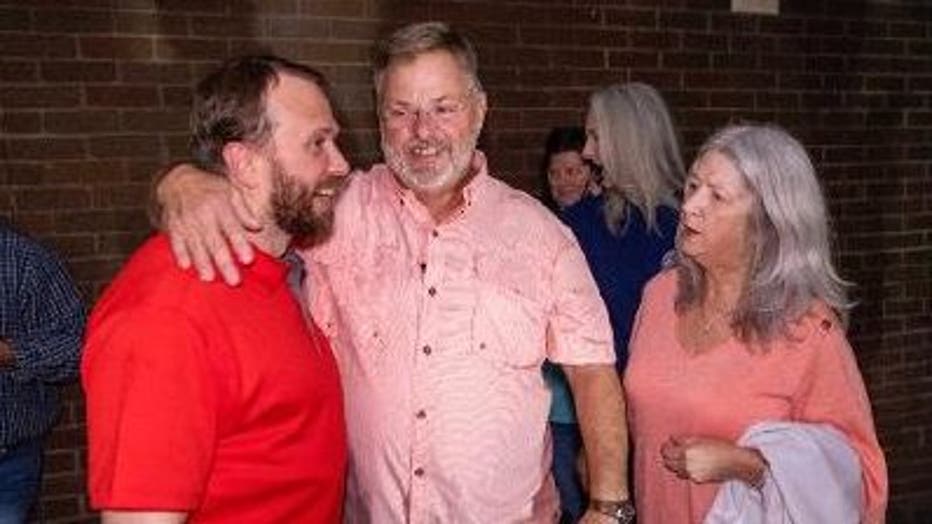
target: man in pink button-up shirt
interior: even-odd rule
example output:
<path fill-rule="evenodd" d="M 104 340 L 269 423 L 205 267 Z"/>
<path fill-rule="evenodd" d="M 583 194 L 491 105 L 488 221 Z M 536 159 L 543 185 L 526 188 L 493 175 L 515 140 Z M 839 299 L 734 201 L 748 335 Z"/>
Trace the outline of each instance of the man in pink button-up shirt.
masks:
<path fill-rule="evenodd" d="M 346 516 L 348 522 L 554 522 L 559 512 L 549 468 L 548 393 L 539 368 L 545 358 L 563 365 L 573 389 L 589 463 L 589 485 L 593 501 L 585 522 L 617 522 L 627 508 L 625 407 L 613 362 L 612 338 L 606 312 L 582 254 L 571 233 L 532 198 L 489 176 L 484 155 L 474 148 L 486 114 L 486 97 L 476 73 L 476 57 L 468 41 L 442 24 L 428 23 L 403 27 L 379 46 L 375 79 L 385 163 L 354 177 L 337 205 L 334 234 L 327 244 L 302 253 L 308 270 L 306 294 L 312 314 L 331 339 L 339 361 L 345 392 L 350 455 Z M 176 252 L 185 265 L 193 258 L 206 278 L 212 275 L 211 256 L 229 282 L 237 279 L 226 245 L 228 240 L 240 258 L 249 259 L 222 184 L 188 168 L 178 168 L 159 189 L 166 223 L 175 233 Z M 188 238 L 181 234 L 192 221 L 220 224 L 212 236 Z M 181 213 L 193 205 L 197 212 Z"/>

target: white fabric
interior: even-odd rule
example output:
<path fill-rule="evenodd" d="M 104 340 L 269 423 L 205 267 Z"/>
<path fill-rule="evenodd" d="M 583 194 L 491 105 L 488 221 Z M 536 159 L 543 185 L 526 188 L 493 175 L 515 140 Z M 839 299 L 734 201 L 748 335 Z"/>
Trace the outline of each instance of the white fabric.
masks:
<path fill-rule="evenodd" d="M 740 481 L 728 481 L 721 486 L 711 509 L 704 520 L 706 524 L 740 523 L 745 524 L 817 524 L 828 523 L 839 524 L 859 522 L 862 502 L 861 470 L 858 458 L 842 433 L 828 425 L 779 422 L 761 422 L 749 428 L 739 440 L 739 445 L 757 448 L 770 464 L 760 491 Z"/>

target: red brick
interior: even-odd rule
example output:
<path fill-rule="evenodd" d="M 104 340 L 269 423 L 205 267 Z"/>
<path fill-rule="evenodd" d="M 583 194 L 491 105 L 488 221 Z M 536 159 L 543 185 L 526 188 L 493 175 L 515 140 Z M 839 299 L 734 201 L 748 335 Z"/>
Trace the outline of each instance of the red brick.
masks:
<path fill-rule="evenodd" d="M 722 92 L 717 92 L 709 93 L 709 105 L 714 108 L 744 108 L 749 109 L 755 107 L 755 94 L 752 92 L 726 91 Z"/>
<path fill-rule="evenodd" d="M 703 31 L 708 29 L 709 21 L 707 13 L 700 11 L 661 11 L 658 25 L 660 29 L 675 30 L 692 30 Z"/>
<path fill-rule="evenodd" d="M 92 255 L 96 253 L 95 242 L 95 234 L 87 234 L 53 235 L 48 238 L 48 240 L 56 252 L 69 259 Z M 75 407 L 70 405 L 66 405 L 59 423 L 61 425 L 67 424 L 72 425 L 79 424 L 83 424 L 83 409 L 69 409 Z M 78 411 L 77 416 L 72 412 Z"/>
<path fill-rule="evenodd" d="M 19 111 L 15 112 L 9 111 L 0 111 L 0 133 L 5 134 L 19 134 L 36 133 L 41 130 L 41 119 L 39 112 L 29 111 Z"/>
<path fill-rule="evenodd" d="M 34 82 L 37 78 L 37 73 L 38 69 L 35 63 L 22 61 L 2 61 L 0 64 L 0 81 L 7 83 L 25 83 Z"/>
<path fill-rule="evenodd" d="M 161 87 L 161 97 L 163 105 L 170 108 L 182 108 L 187 109 L 191 106 L 193 94 L 192 88 L 188 87 Z"/>
<path fill-rule="evenodd" d="M 195 16 L 190 19 L 191 29 L 191 34 L 201 37 L 251 37 L 258 36 L 261 32 L 261 27 L 260 22 L 249 16 Z"/>
<path fill-rule="evenodd" d="M 78 513 L 80 506 L 78 497 L 67 497 L 63 498 L 58 497 L 54 498 L 43 498 L 41 511 L 43 518 L 51 521 L 51 519 L 72 517 Z"/>
<path fill-rule="evenodd" d="M 111 136 L 92 137 L 89 141 L 89 152 L 93 157 L 100 158 L 145 157 L 159 156 L 161 149 L 159 141 L 153 137 L 148 136 L 117 135 Z"/>
<path fill-rule="evenodd" d="M 154 39 L 150 37 L 114 37 L 86 36 L 81 38 L 79 44 L 81 56 L 85 58 L 136 60 L 151 60 L 154 56 Z"/>
<path fill-rule="evenodd" d="M 4 8 L 0 8 L 0 31 L 27 31 L 31 29 L 30 14 L 28 10 L 24 9 Z"/>
<path fill-rule="evenodd" d="M 0 106 L 7 109 L 14 108 L 57 108 L 77 106 L 80 102 L 80 91 L 71 87 L 0 87 Z"/>
<path fill-rule="evenodd" d="M 77 460 L 76 453 L 69 449 L 61 451 L 47 451 L 44 456 L 44 460 L 43 469 L 46 474 L 51 474 L 73 472 L 77 470 Z"/>
<path fill-rule="evenodd" d="M 137 210 L 85 210 L 65 211 L 55 214 L 55 224 L 60 233 L 73 233 L 115 231 L 122 231 L 127 232 L 144 230 L 148 229 L 148 220 L 141 208 Z M 77 437 L 66 433 L 60 439 L 72 439 L 60 443 L 60 445 L 66 445 L 70 443 L 78 443 L 80 434 L 76 433 Z M 88 260 L 84 263 L 91 268 L 94 262 L 101 262 L 108 264 L 117 261 Z M 112 264 L 108 268 L 101 268 L 102 274 L 110 274 L 116 264 Z"/>
<path fill-rule="evenodd" d="M 606 26 L 615 26 L 641 28 L 647 29 L 656 28 L 658 24 L 657 17 L 658 19 L 657 11 L 653 9 L 630 9 L 606 7 L 604 9 Z"/>
<path fill-rule="evenodd" d="M 59 161 L 47 167 L 42 175 L 44 182 L 51 185 L 76 184 L 94 184 L 118 182 L 127 179 L 121 163 L 116 161 L 81 160 L 79 161 Z"/>
<path fill-rule="evenodd" d="M 257 3 L 253 0 L 231 0 L 228 4 L 230 13 L 253 12 L 253 15 L 269 15 L 296 14 L 298 11 L 298 0 L 267 0 Z"/>
<path fill-rule="evenodd" d="M 669 69 L 708 69 L 710 65 L 710 57 L 707 53 L 685 52 L 670 52 L 666 51 L 661 54 L 662 67 Z"/>
<path fill-rule="evenodd" d="M 159 99 L 157 90 L 153 87 L 117 86 L 88 86 L 86 89 L 86 101 L 89 106 L 108 107 L 137 107 L 158 105 Z"/>
<path fill-rule="evenodd" d="M 163 12 L 144 12 L 120 11 L 115 13 L 115 33 L 131 35 L 135 34 L 146 35 L 153 34 L 177 36 L 185 36 L 191 34 L 187 16 L 170 15 Z"/>
<path fill-rule="evenodd" d="M 129 184 L 110 185 L 98 188 L 94 198 L 95 205 L 102 208 L 131 208 L 138 209 L 147 205 L 149 201 L 150 183 L 135 183 Z"/>
<path fill-rule="evenodd" d="M 105 11 L 75 10 L 38 10 L 33 13 L 34 26 L 38 32 L 74 34 L 79 33 L 107 33 L 112 31 L 114 27 L 112 13 Z"/>
<path fill-rule="evenodd" d="M 647 69 L 659 67 L 660 59 L 660 53 L 653 51 L 629 50 L 631 51 L 611 52 L 609 55 L 609 68 L 640 68 Z"/>
<path fill-rule="evenodd" d="M 188 111 L 147 111 L 124 111 L 121 117 L 120 126 L 124 131 L 143 132 L 184 131 L 189 130 L 189 115 Z"/>
<path fill-rule="evenodd" d="M 149 84 L 153 83 L 168 84 L 189 84 L 193 82 L 194 78 L 189 64 L 185 63 L 126 62 L 119 62 L 118 67 L 118 78 L 125 83 L 140 83 Z"/>
<path fill-rule="evenodd" d="M 85 155 L 85 146 L 83 140 L 70 138 L 8 138 L 6 142 L 7 159 L 16 159 L 46 160 L 57 159 L 71 159 L 80 158 Z"/>
<path fill-rule="evenodd" d="M 6 34 L 0 33 L 0 55 L 5 57 L 56 58 L 73 57 L 76 53 L 76 46 L 74 37 L 66 36 L 39 35 L 23 33 L 12 33 Z"/>
<path fill-rule="evenodd" d="M 573 67 L 574 68 L 601 68 L 606 66 L 606 62 L 605 53 L 600 50 L 574 50 L 568 49 L 566 50 L 554 49 L 551 55 L 551 63 L 554 67 L 559 68 Z"/>
<path fill-rule="evenodd" d="M 195 1 L 185 0 L 159 0 L 159 9 L 164 12 L 173 14 L 184 13 L 193 13 L 197 12 L 206 13 L 223 13 L 227 11 L 227 2 L 224 0 L 199 0 Z"/>
<path fill-rule="evenodd" d="M 56 112 L 48 112 L 44 115 L 43 126 L 45 130 L 52 133 L 79 134 L 111 132 L 117 129 L 117 115 L 116 111 L 84 110 L 78 111 Z"/>
<path fill-rule="evenodd" d="M 208 60 L 215 61 L 224 59 L 227 55 L 227 43 L 221 40 L 200 38 L 167 38 L 156 41 L 156 57 L 161 60 Z"/>
<path fill-rule="evenodd" d="M 768 68 L 775 69 L 776 65 L 765 59 L 759 61 L 757 55 L 751 54 L 719 54 L 717 53 L 712 55 L 712 69 L 756 69 L 759 62 L 767 64 Z"/>
<path fill-rule="evenodd" d="M 41 67 L 41 73 L 42 79 L 48 82 L 109 82 L 116 79 L 116 68 L 114 63 L 109 61 L 55 61 L 53 62 L 42 62 Z"/>
<path fill-rule="evenodd" d="M 341 35 L 337 37 L 335 28 L 333 34 L 336 38 L 351 39 L 358 39 L 369 40 L 363 35 L 368 31 L 378 32 L 379 25 L 375 23 L 355 20 L 349 21 L 330 21 L 323 19 L 304 17 L 293 17 L 280 17 L 270 18 L 265 21 L 265 34 L 274 39 L 302 37 L 322 39 L 331 35 L 331 26 L 335 27 L 338 22 Z"/>
<path fill-rule="evenodd" d="M 630 35 L 630 43 L 635 47 L 641 47 L 649 49 L 676 49 L 681 48 L 681 35 L 677 33 L 672 33 L 660 31 L 633 31 Z"/>
<path fill-rule="evenodd" d="M 325 17 L 364 17 L 366 14 L 366 2 L 363 0 L 298 0 L 298 12 L 301 14 Z"/>
<path fill-rule="evenodd" d="M 116 232 L 102 233 L 98 235 L 97 249 L 100 254 L 105 255 L 122 255 L 133 252 L 148 236 L 148 231 L 138 231 L 136 232 Z"/>
<path fill-rule="evenodd" d="M 46 209 L 52 210 L 65 209 L 82 209 L 90 206 L 90 195 L 85 189 L 60 189 L 44 188 L 40 189 L 29 189 L 18 191 L 15 195 L 17 210 L 36 211 Z"/>

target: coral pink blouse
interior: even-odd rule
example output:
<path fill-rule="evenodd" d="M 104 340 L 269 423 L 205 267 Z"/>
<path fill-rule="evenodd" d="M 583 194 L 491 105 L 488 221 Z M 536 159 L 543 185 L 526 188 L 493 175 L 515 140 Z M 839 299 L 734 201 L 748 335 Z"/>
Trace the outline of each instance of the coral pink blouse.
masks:
<path fill-rule="evenodd" d="M 632 339 L 630 361 L 624 380 L 634 447 L 635 496 L 641 524 L 701 522 L 713 503 L 719 483 L 699 484 L 680 479 L 663 467 L 660 448 L 670 436 L 700 436 L 724 438 L 735 442 L 750 425 L 767 420 L 829 423 L 845 434 L 859 457 L 862 471 L 864 506 L 861 513 L 863 522 L 882 522 L 887 498 L 887 477 L 884 457 L 875 434 L 870 405 L 853 353 L 835 316 L 825 306 L 816 306 L 794 326 L 792 336 L 774 343 L 767 352 L 755 351 L 733 338 L 707 352 L 693 355 L 682 347 L 676 335 L 677 316 L 673 307 L 678 284 L 675 270 L 664 271 L 646 287 Z"/>

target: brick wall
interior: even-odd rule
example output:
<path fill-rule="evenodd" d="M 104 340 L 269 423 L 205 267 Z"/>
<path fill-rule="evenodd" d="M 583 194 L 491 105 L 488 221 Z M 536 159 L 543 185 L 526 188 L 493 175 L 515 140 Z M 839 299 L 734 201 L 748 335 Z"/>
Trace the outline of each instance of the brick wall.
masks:
<path fill-rule="evenodd" d="M 441 18 L 467 31 L 478 43 L 491 109 L 482 142 L 499 174 L 520 186 L 532 190 L 543 136 L 551 125 L 580 122 L 588 93 L 597 86 L 620 80 L 643 80 L 659 87 L 672 105 L 690 153 L 712 129 L 732 119 L 772 120 L 787 126 L 808 145 L 829 194 L 843 274 L 858 283 L 851 336 L 874 403 L 877 422 L 891 468 L 891 521 L 907 522 L 932 512 L 932 184 L 932 11 L 919 0 L 783 0 L 779 17 L 730 14 L 728 0 L 623 0 L 599 2 L 540 0 L 457 1 L 297 0 L 0 0 L 0 212 L 63 252 L 84 293 L 92 300 L 149 229 L 144 211 L 150 176 L 160 164 L 185 156 L 187 107 L 193 82 L 220 59 L 243 51 L 268 50 L 319 66 L 334 80 L 342 123 L 351 129 L 344 142 L 355 163 L 365 165 L 378 157 L 367 64 L 371 40 L 404 22 Z M 43 498 L 36 516 L 51 522 L 92 521 L 83 494 L 84 437 L 80 394 L 73 388 L 64 418 L 50 439 Z"/>

